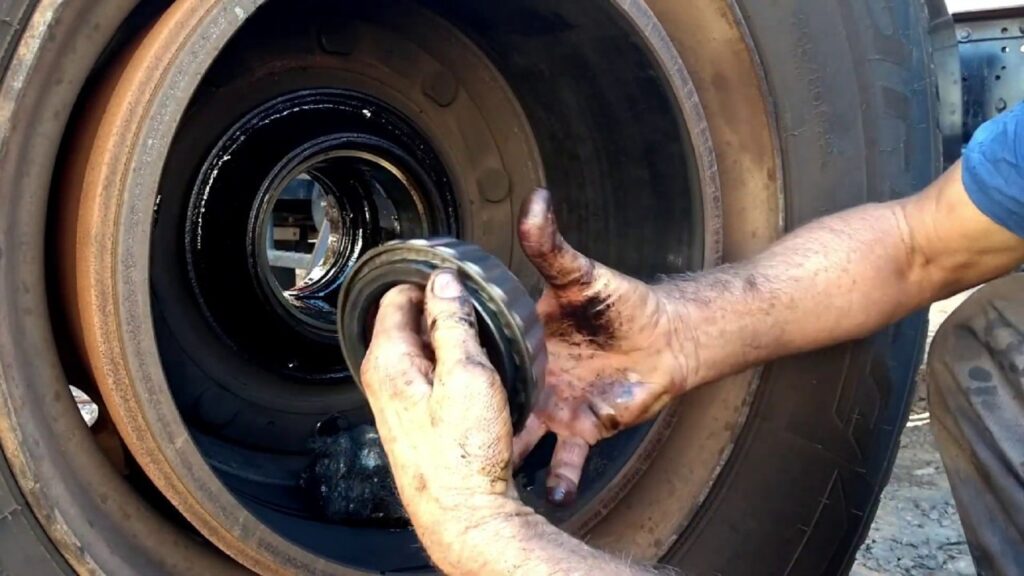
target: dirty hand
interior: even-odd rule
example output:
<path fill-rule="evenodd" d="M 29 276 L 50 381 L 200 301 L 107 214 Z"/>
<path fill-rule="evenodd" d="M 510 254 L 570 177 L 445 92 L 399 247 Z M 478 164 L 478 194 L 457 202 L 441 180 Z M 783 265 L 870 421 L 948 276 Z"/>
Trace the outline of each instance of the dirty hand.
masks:
<path fill-rule="evenodd" d="M 589 447 L 624 428 L 650 419 L 687 386 L 687 355 L 689 335 L 681 306 L 661 297 L 657 288 L 596 263 L 570 247 L 558 231 L 548 190 L 536 190 L 523 206 L 518 229 L 523 250 L 548 282 L 537 308 L 545 327 L 549 359 L 545 384 L 526 424 L 514 441 L 514 460 L 518 465 L 545 433 L 551 431 L 558 436 L 547 481 L 548 499 L 557 505 L 573 502 Z"/>
<path fill-rule="evenodd" d="M 479 343 L 472 301 L 452 270 L 435 272 L 425 290 L 408 285 L 393 288 L 381 301 L 369 350 L 361 368 L 362 382 L 402 500 L 423 544 L 442 568 L 458 563 L 451 556 L 468 531 L 497 518 L 521 513 L 522 508 L 511 482 L 512 427 L 504 387 Z M 420 334 L 425 309 L 430 343 Z"/>

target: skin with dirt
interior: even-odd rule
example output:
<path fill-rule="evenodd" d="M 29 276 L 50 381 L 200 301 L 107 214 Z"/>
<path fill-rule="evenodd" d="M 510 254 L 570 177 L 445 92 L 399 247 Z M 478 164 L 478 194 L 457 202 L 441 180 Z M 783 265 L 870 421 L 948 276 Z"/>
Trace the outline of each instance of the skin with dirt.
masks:
<path fill-rule="evenodd" d="M 624 428 L 645 421 L 658 412 L 685 385 L 686 366 L 681 356 L 663 352 L 677 348 L 677 325 L 663 320 L 674 316 L 665 312 L 670 303 L 656 288 L 607 268 L 574 250 L 559 233 L 549 191 L 541 189 L 534 192 L 523 206 L 518 232 L 523 249 L 548 284 L 538 304 L 538 313 L 545 327 L 549 366 L 534 410 L 514 442 L 514 460 L 519 463 L 548 431 L 558 436 L 546 481 L 549 501 L 562 506 L 575 500 L 583 465 L 591 446 Z"/>

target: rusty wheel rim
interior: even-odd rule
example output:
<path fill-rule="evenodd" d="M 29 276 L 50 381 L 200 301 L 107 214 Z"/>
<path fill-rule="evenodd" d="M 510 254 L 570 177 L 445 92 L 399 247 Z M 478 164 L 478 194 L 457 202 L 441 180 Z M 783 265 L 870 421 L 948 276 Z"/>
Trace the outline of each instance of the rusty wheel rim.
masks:
<path fill-rule="evenodd" d="M 68 308 L 77 315 L 80 344 L 123 441 L 160 490 L 191 523 L 220 548 L 250 569 L 269 574 L 286 572 L 270 551 L 287 548 L 286 543 L 268 535 L 268 550 L 239 546 L 229 527 L 208 511 L 182 481 L 179 470 L 172 466 L 153 433 L 154 426 L 142 400 L 127 380 L 132 360 L 123 348 L 124 339 L 141 328 L 128 316 L 126 325 L 114 320 L 124 312 L 95 288 L 102 285 L 113 293 L 118 282 L 117 233 L 111 233 L 110 215 L 124 216 L 123 198 L 108 191 L 122 189 L 138 176 L 139 166 L 128 161 L 139 142 L 138 133 L 147 115 L 172 114 L 170 110 L 153 109 L 155 101 L 187 101 L 188 90 L 197 83 L 202 66 L 213 60 L 210 45 L 225 41 L 260 2 L 219 2 L 211 0 L 175 3 L 117 64 L 97 93 L 105 103 L 79 133 L 78 148 L 86 152 L 76 159 L 65 181 L 72 190 L 68 197 L 76 198 L 77 217 L 71 219 L 63 235 L 74 248 L 65 252 L 72 261 L 64 263 L 76 280 L 77 289 L 68 292 Z M 142 153 L 160 155 L 167 138 L 142 138 L 142 146 L 154 147 Z M 182 438 L 170 444 L 171 449 L 189 449 Z M 158 127 L 164 130 L 173 129 L 173 122 Z M 202 36 L 199 31 L 215 31 L 214 35 Z M 192 60 L 193 66 L 182 65 L 183 60 Z M 131 143 L 128 150 L 116 142 Z M 137 214 L 128 217 L 136 220 L 144 216 Z"/>

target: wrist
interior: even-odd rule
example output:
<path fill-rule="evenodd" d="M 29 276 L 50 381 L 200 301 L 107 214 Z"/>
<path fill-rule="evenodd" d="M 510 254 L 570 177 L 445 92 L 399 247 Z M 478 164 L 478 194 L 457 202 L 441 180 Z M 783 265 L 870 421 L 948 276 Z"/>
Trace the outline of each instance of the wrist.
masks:
<path fill-rule="evenodd" d="M 457 501 L 439 505 L 435 512 L 425 517 L 421 514 L 410 515 L 419 537 L 432 560 L 443 573 L 464 573 L 468 574 L 507 573 L 505 568 L 517 563 L 515 551 L 521 549 L 522 540 L 532 532 L 524 527 L 543 519 L 516 497 L 487 495 L 461 498 Z M 503 542 L 502 553 L 481 554 L 479 550 L 493 548 L 495 542 Z"/>
<path fill-rule="evenodd" d="M 667 367 L 662 370 L 669 374 L 670 388 L 673 395 L 680 395 L 704 382 L 702 378 L 701 363 L 702 358 L 699 335 L 696 329 L 700 321 L 697 317 L 697 312 L 691 300 L 683 296 L 684 291 L 697 289 L 689 279 L 681 279 L 676 281 L 653 285 L 652 288 L 659 300 L 670 343 L 663 352 L 661 361 Z M 691 284 L 684 290 L 678 283 Z"/>

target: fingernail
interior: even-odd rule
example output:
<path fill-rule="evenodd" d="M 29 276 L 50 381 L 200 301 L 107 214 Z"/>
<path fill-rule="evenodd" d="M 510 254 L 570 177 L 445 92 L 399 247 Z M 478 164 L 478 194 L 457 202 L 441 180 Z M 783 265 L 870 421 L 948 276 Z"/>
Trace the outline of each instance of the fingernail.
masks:
<path fill-rule="evenodd" d="M 539 187 L 532 195 L 527 206 L 526 219 L 532 221 L 541 220 L 547 217 L 549 211 L 550 201 L 550 194 L 548 190 Z"/>
<path fill-rule="evenodd" d="M 560 506 L 566 506 L 570 505 L 574 502 L 576 495 L 576 489 L 566 482 L 560 482 L 548 488 L 547 493 L 548 500 L 553 504 Z"/>
<path fill-rule="evenodd" d="M 432 284 L 432 290 L 433 294 L 439 297 L 448 299 L 459 298 L 464 294 L 464 290 L 454 271 L 450 270 L 442 270 L 435 275 Z"/>

